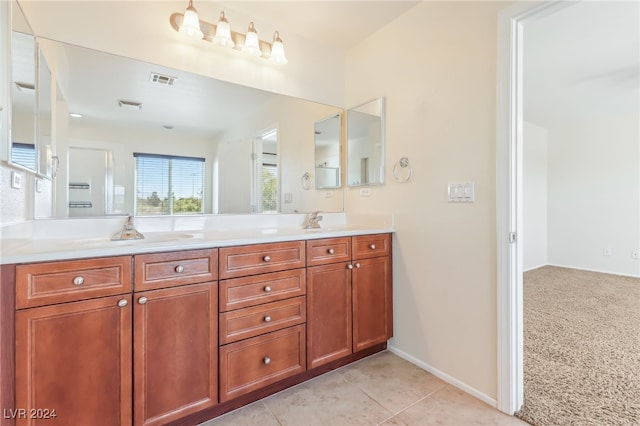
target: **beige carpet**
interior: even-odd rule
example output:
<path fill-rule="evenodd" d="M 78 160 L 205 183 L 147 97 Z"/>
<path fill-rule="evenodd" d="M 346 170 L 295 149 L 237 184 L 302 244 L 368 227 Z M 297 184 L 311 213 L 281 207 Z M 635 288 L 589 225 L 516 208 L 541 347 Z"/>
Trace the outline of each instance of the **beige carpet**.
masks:
<path fill-rule="evenodd" d="M 587 425 L 640 425 L 640 279 L 548 266 L 524 273 L 524 407 L 516 416 L 536 426 Z"/>

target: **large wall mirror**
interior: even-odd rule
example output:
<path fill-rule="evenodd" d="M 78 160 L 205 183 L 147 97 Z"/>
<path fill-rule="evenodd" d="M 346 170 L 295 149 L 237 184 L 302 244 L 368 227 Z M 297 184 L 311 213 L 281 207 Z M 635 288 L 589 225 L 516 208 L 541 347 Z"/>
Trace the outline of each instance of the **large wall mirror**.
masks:
<path fill-rule="evenodd" d="M 301 176 L 314 170 L 314 124 L 327 117 L 337 117 L 344 111 L 340 108 L 272 93 L 60 42 L 39 38 L 38 43 L 52 70 L 57 95 L 54 99 L 53 122 L 55 147 L 60 163 L 55 185 L 54 216 L 85 216 L 134 213 L 138 215 L 221 213 L 303 213 L 315 210 L 343 212 L 343 196 L 330 197 L 301 185 Z"/>
<path fill-rule="evenodd" d="M 385 118 L 384 97 L 381 97 L 347 110 L 347 182 L 349 186 L 375 185 L 384 183 L 385 130 L 384 125 Z"/>

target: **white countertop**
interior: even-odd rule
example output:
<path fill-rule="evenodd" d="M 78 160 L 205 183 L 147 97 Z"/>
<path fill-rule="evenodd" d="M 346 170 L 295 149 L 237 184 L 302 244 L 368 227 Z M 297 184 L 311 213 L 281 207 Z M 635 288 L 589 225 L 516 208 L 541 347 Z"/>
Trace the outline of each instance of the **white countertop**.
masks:
<path fill-rule="evenodd" d="M 136 219 L 136 228 L 145 235 L 145 239 L 133 240 L 111 241 L 113 218 L 106 222 L 110 226 L 105 226 L 105 219 L 96 219 L 94 223 L 84 218 L 78 227 L 78 222 L 53 220 L 35 224 L 35 228 L 29 228 L 22 224 L 21 229 L 3 230 L 0 248 L 0 264 L 8 264 L 122 255 L 168 251 L 222 247 L 239 245 L 326 238 L 394 232 L 393 220 L 388 217 L 378 220 L 373 220 L 359 216 L 360 220 L 347 220 L 345 214 L 340 217 L 331 217 L 327 224 L 319 229 L 304 230 L 297 223 L 300 217 L 295 217 L 268 223 L 263 220 L 246 217 L 199 220 L 197 226 L 184 221 L 177 226 L 174 219 L 169 227 L 157 222 L 152 222 L 145 218 Z M 122 227 L 122 218 L 115 218 L 116 226 Z M 62 228 L 67 227 L 74 230 L 65 232 Z M 195 229 L 184 229 L 190 226 Z"/>

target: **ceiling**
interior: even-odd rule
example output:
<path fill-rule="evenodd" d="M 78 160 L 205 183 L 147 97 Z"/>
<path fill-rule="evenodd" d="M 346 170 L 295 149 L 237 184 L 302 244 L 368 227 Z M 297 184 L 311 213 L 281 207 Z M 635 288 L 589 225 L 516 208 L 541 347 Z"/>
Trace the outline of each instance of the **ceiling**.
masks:
<path fill-rule="evenodd" d="M 583 1 L 566 3 L 564 7 L 549 15 L 524 25 L 524 111 L 526 120 L 545 127 L 553 126 L 555 122 L 574 117 L 587 117 L 605 114 L 639 113 L 640 89 L 640 2 L 615 2 Z"/>

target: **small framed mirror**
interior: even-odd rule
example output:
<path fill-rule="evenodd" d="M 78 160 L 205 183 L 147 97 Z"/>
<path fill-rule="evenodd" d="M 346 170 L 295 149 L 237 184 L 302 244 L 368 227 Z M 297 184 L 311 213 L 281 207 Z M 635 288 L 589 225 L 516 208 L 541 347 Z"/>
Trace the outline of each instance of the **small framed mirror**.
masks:
<path fill-rule="evenodd" d="M 379 185 L 384 183 L 385 130 L 384 125 L 384 96 L 347 110 L 347 186 Z"/>
<path fill-rule="evenodd" d="M 336 114 L 319 121 L 314 124 L 314 148 L 315 170 L 315 189 L 324 189 L 341 188 L 341 128 L 342 114 Z"/>

